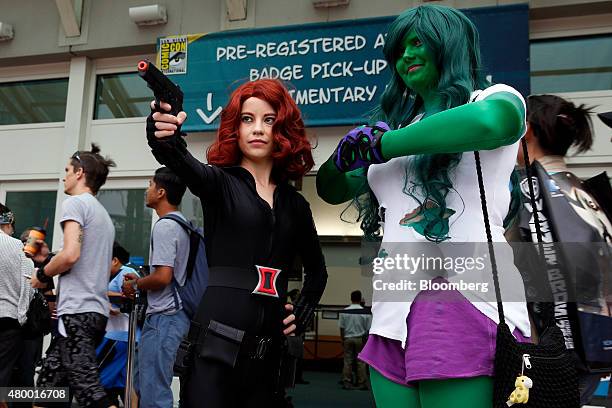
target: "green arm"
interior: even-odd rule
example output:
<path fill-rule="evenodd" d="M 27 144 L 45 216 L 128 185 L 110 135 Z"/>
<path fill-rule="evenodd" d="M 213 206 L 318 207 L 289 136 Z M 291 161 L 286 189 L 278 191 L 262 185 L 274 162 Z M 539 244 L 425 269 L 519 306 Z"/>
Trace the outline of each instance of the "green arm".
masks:
<path fill-rule="evenodd" d="M 322 164 L 317 173 L 316 181 L 317 193 L 323 200 L 330 204 L 336 205 L 353 199 L 366 182 L 366 172 L 364 168 L 360 168 L 349 172 L 344 173 L 339 171 L 334 163 L 332 155 L 326 162 Z"/>
<path fill-rule="evenodd" d="M 514 143 L 524 133 L 524 105 L 516 95 L 508 92 L 497 92 L 481 101 L 467 104 L 438 113 L 408 127 L 386 132 L 382 137 L 381 143 L 383 156 L 388 160 L 395 157 L 419 154 L 452 153 L 479 150 L 489 150 Z M 331 156 L 319 169 L 316 182 L 318 195 L 329 204 L 339 204 L 353 199 L 366 181 L 366 170 L 360 169 L 345 173 L 338 171 Z"/>
<path fill-rule="evenodd" d="M 467 104 L 440 112 L 422 120 L 410 126 L 400 129 L 386 132 L 382 137 L 381 146 L 383 157 L 388 160 L 397 157 L 421 154 L 456 153 L 478 150 L 490 150 L 516 142 L 523 135 L 525 111 L 523 104 L 517 96 L 508 92 L 497 92 L 480 101 Z"/>

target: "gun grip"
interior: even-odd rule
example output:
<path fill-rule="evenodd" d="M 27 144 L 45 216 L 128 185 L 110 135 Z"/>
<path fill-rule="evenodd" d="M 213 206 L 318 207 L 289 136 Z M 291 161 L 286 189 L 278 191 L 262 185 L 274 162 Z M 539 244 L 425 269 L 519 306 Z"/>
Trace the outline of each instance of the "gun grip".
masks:
<path fill-rule="evenodd" d="M 155 100 L 154 104 L 154 108 L 153 110 L 158 112 L 162 112 L 160 104 L 161 103 L 160 99 L 156 97 Z"/>

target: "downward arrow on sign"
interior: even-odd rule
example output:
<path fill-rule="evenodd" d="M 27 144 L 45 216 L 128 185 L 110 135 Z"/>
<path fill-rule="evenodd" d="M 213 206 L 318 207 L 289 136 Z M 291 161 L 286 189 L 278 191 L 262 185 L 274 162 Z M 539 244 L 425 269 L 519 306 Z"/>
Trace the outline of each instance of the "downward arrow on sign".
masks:
<path fill-rule="evenodd" d="M 223 107 L 217 107 L 213 113 L 212 108 L 212 93 L 207 93 L 207 110 L 211 115 L 207 115 L 202 109 L 198 108 L 197 107 L 196 111 L 203 121 L 207 124 L 212 123 L 221 112 Z"/>

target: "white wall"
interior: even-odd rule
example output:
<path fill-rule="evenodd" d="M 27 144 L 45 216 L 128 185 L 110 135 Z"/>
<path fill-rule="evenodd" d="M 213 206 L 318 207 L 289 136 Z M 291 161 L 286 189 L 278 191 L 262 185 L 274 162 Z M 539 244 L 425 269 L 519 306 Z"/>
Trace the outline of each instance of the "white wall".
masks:
<path fill-rule="evenodd" d="M 24 180 L 58 178 L 58 165 L 62 160 L 64 122 L 59 123 L 5 126 L 0 126 L 0 140 L 1 152 L 0 165 L 0 179 L 9 180 Z"/>

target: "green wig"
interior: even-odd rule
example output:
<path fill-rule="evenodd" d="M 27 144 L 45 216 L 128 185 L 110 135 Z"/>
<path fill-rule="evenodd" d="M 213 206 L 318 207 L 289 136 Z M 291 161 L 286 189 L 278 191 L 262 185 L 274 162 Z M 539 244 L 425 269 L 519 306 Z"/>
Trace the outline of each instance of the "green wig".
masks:
<path fill-rule="evenodd" d="M 371 118 L 372 122 L 383 121 L 389 124 L 392 129 L 408 125 L 423 107 L 423 101 L 413 90 L 407 87 L 395 69 L 396 61 L 402 57 L 404 39 L 413 30 L 436 58 L 436 63 L 440 76 L 437 87 L 441 102 L 440 109 L 449 109 L 467 103 L 473 91 L 485 88 L 490 85 L 486 80 L 481 65 L 479 45 L 479 36 L 475 26 L 463 13 L 453 8 L 436 5 L 422 5 L 405 11 L 399 15 L 389 27 L 383 52 L 386 60 L 392 71 L 391 79 L 381 97 L 380 104 L 372 113 Z M 453 188 L 450 174 L 462 158 L 460 154 L 434 154 L 417 156 L 408 170 L 414 181 L 405 181 L 404 193 L 413 197 L 425 209 L 425 203 L 432 201 L 438 206 L 424 229 L 424 235 L 429 241 L 440 242 L 449 238 L 442 227 L 446 210 L 446 197 Z M 359 210 L 362 221 L 361 226 L 367 238 L 376 235 L 379 228 L 378 204 L 373 193 L 369 190 L 367 199 L 362 198 L 354 202 Z"/>

